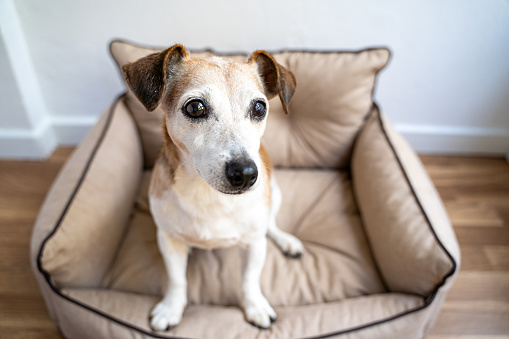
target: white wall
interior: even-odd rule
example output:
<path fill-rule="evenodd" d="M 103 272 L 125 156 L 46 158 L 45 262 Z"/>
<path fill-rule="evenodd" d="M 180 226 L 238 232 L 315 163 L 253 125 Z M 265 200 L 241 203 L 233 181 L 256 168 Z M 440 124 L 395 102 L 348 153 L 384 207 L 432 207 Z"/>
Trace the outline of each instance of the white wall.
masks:
<path fill-rule="evenodd" d="M 25 39 L 22 26 L 20 22 L 13 2 L 9 0 L 0 0 L 0 96 L 1 100 L 0 107 L 0 158 L 17 158 L 42 159 L 48 156 L 58 144 L 54 133 L 51 118 L 46 109 L 44 99 L 41 94 L 38 80 Z"/>
<path fill-rule="evenodd" d="M 8 62 L 2 62 L 0 65 L 0 94 L 3 99 L 9 99 L 7 100 L 2 100 L 2 104 L 0 112 L 0 126 L 8 126 L 14 129 L 30 128 L 30 125 L 25 114 L 15 114 L 24 111 L 23 103 L 20 94 L 16 85 L 15 77 L 13 71 Z M 8 57 L 5 42 L 0 38 L 0 58 L 6 61 Z"/>
<path fill-rule="evenodd" d="M 426 152 L 505 154 L 509 151 L 509 0 L 386 0 L 302 1 L 290 0 L 230 1 L 100 0 L 79 1 L 59 0 L 16 0 L 15 5 L 45 105 L 51 117 L 54 134 L 60 143 L 76 143 L 123 87 L 107 51 L 107 44 L 114 36 L 152 45 L 164 46 L 180 42 L 191 48 L 211 47 L 219 51 L 252 51 L 256 49 L 276 50 L 285 48 L 329 50 L 358 49 L 375 46 L 387 46 L 393 51 L 393 59 L 381 76 L 375 96 L 383 111 L 418 150 Z M 0 82 L 10 81 L 1 77 Z"/>

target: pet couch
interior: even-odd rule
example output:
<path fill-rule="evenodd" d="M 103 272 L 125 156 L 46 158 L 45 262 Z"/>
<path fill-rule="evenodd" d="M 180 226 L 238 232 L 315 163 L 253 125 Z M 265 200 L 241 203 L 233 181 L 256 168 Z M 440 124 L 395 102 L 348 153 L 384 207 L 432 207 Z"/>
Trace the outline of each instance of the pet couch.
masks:
<path fill-rule="evenodd" d="M 285 258 L 270 240 L 261 282 L 262 290 L 278 314 L 278 320 L 266 331 L 247 324 L 239 307 L 240 273 L 240 251 L 236 248 L 209 251 L 193 249 L 188 266 L 188 304 L 181 324 L 167 332 L 151 332 L 148 320 L 149 311 L 161 297 L 167 279 L 156 241 L 156 229 L 148 208 L 147 189 L 152 166 L 161 146 L 161 111 L 147 112 L 130 91 L 117 98 L 66 163 L 47 196 L 34 227 L 31 245 L 31 262 L 50 314 L 63 335 L 69 338 L 316 338 L 329 337 L 354 338 L 423 338 L 431 328 L 458 270 L 460 257 L 457 241 L 439 196 L 415 153 L 390 124 L 372 98 L 378 72 L 389 62 L 390 52 L 382 48 L 351 52 L 321 52 L 287 51 L 272 53 L 276 60 L 294 73 L 297 80 L 297 89 L 286 117 L 278 100 L 272 100 L 264 142 L 276 169 L 275 174 L 283 193 L 283 203 L 277 219 L 280 228 L 294 234 L 303 241 L 306 253 L 299 259 Z M 110 52 L 119 67 L 157 50 L 122 41 L 113 41 Z M 211 51 L 191 53 L 197 57 L 213 55 Z M 232 56 L 246 60 L 247 55 Z"/>

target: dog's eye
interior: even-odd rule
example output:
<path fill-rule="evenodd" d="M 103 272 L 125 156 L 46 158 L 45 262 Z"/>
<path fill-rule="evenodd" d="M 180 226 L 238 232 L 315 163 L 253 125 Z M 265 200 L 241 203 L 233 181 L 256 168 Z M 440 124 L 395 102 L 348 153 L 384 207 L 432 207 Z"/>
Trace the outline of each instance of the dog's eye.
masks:
<path fill-rule="evenodd" d="M 195 100 L 186 104 L 185 108 L 185 112 L 190 116 L 196 118 L 202 117 L 206 115 L 206 110 L 205 106 L 201 101 Z"/>
<path fill-rule="evenodd" d="M 252 114 L 256 119 L 260 119 L 264 117 L 266 113 L 266 106 L 264 102 L 260 101 L 257 101 L 253 104 L 252 109 Z"/>

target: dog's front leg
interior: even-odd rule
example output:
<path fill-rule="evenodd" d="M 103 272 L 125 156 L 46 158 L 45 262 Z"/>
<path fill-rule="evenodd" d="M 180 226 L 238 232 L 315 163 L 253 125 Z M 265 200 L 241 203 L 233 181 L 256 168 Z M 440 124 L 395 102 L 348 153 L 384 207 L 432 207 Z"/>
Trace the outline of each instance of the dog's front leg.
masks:
<path fill-rule="evenodd" d="M 242 305 L 247 321 L 256 326 L 264 329 L 269 327 L 272 321 L 276 321 L 276 313 L 261 292 L 260 283 L 260 277 L 265 262 L 267 246 L 267 241 L 265 235 L 249 244 L 247 251 L 247 255 L 245 268 L 243 276 L 243 287 L 242 285 L 243 298 Z"/>
<path fill-rule="evenodd" d="M 168 284 L 166 293 L 164 297 L 153 309 L 150 316 L 150 322 L 151 328 L 155 331 L 165 331 L 180 323 L 184 309 L 187 303 L 187 287 L 186 272 L 189 248 L 186 243 L 172 237 L 162 230 L 158 230 L 157 237 L 159 248 L 162 254 L 168 276 Z"/>

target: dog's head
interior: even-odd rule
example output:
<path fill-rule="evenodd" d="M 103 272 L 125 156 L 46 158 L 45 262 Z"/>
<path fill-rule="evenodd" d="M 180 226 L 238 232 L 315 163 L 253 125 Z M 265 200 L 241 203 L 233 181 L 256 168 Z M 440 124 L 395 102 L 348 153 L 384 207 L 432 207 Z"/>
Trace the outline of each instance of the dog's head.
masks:
<path fill-rule="evenodd" d="M 272 56 L 264 51 L 255 51 L 246 62 L 216 57 L 205 59 L 192 59 L 186 49 L 180 45 L 175 45 L 161 52 L 149 55 L 123 67 L 123 74 L 129 87 L 149 112 L 161 105 L 165 113 L 164 126 L 167 139 L 172 147 L 177 147 L 181 154 L 190 155 L 192 169 L 197 171 L 206 182 L 219 191 L 229 194 L 239 194 L 251 189 L 256 183 L 259 169 L 262 163 L 259 153 L 261 138 L 265 129 L 266 119 L 269 109 L 269 98 L 279 95 L 285 113 L 288 113 L 288 105 L 295 90 L 296 84 L 295 78 L 291 72 L 276 62 Z"/>

